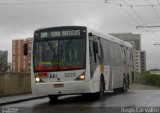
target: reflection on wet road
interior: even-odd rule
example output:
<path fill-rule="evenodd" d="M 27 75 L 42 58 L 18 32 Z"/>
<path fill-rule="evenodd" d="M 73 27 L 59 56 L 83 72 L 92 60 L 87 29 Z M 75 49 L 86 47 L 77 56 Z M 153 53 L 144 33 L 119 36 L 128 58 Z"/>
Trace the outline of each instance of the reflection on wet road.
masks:
<path fill-rule="evenodd" d="M 57 113 L 68 113 L 73 112 L 78 113 L 80 112 L 93 113 L 109 111 L 115 109 L 119 109 L 115 107 L 152 107 L 160 107 L 160 91 L 158 90 L 131 90 L 127 93 L 123 93 L 125 94 L 119 93 L 120 94 L 110 93 L 105 93 L 105 96 L 103 100 L 99 100 L 99 99 L 94 97 L 94 96 L 85 97 L 85 99 L 83 96 L 79 95 L 66 96 L 60 97 L 58 102 L 53 104 L 49 104 L 49 100 L 48 98 L 44 98 L 30 101 L 23 102 L 10 105 L 8 106 L 15 107 L 20 107 L 21 110 L 18 111 L 20 111 L 28 113 L 48 113 L 52 112 Z"/>

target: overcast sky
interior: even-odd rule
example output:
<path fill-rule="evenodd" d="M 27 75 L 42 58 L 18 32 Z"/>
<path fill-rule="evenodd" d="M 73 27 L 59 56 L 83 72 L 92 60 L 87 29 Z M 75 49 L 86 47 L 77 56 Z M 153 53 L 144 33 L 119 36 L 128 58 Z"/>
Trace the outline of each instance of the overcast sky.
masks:
<path fill-rule="evenodd" d="M 156 68 L 160 68 L 160 46 L 154 46 L 154 43 L 160 43 L 160 28 L 144 29 L 149 31 L 147 32 L 142 29 L 136 29 L 136 25 L 160 25 L 160 6 L 160 2 L 155 0 L 107 0 L 111 4 L 105 3 L 105 0 L 29 0 L 12 0 L 12 2 L 9 0 L 0 0 L 0 50 L 9 50 L 9 59 L 10 63 L 12 58 L 11 59 L 12 50 L 11 52 L 12 42 L 13 39 L 23 39 L 29 37 L 33 37 L 33 31 L 39 28 L 58 26 L 63 25 L 84 25 L 101 32 L 106 33 L 128 33 L 126 32 L 132 33 L 141 34 L 142 50 L 145 50 L 147 54 L 147 69 Z M 132 7 L 128 7 L 127 5 L 133 5 Z M 144 5 L 142 6 L 135 6 L 137 5 Z M 155 5 L 152 7 L 148 5 Z"/>

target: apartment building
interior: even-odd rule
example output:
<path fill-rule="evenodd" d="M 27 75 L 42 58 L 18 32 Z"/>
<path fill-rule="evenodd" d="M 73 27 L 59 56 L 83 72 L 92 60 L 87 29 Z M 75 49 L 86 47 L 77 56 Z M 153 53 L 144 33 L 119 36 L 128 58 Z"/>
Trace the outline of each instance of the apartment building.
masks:
<path fill-rule="evenodd" d="M 31 60 L 30 62 L 31 58 L 31 57 L 30 53 L 31 54 L 31 50 L 32 38 L 28 38 L 24 40 L 25 39 L 22 39 L 12 40 L 12 71 L 15 72 L 30 72 L 31 67 L 30 67 L 31 65 Z M 28 43 L 29 47 L 28 50 L 29 50 L 28 54 L 29 53 L 27 56 L 24 56 L 23 52 L 24 46 L 23 48 L 24 43 Z"/>
<path fill-rule="evenodd" d="M 146 71 L 146 52 L 145 51 L 141 51 L 140 57 L 141 65 L 140 63 L 141 67 L 141 71 Z"/>

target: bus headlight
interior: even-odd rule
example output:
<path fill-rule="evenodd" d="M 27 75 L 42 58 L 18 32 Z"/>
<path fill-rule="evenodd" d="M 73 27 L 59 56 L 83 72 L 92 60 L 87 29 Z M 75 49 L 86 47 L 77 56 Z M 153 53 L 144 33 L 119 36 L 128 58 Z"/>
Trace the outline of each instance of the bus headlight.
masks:
<path fill-rule="evenodd" d="M 35 78 L 36 83 L 39 83 L 40 82 L 40 78 L 38 77 Z"/>
<path fill-rule="evenodd" d="M 78 76 L 75 80 L 85 80 L 85 72 L 84 72 Z"/>
<path fill-rule="evenodd" d="M 39 77 L 35 77 L 35 82 L 38 83 L 44 83 L 44 81 Z"/>
<path fill-rule="evenodd" d="M 81 80 L 84 80 L 85 78 L 85 74 L 84 76 L 83 74 L 79 76 L 80 81 Z"/>

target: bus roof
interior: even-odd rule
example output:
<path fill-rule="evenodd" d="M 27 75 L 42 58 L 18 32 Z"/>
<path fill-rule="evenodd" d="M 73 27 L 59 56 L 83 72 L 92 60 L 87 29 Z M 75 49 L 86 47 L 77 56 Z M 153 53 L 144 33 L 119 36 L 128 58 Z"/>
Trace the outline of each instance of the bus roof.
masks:
<path fill-rule="evenodd" d="M 94 35 L 108 40 L 119 44 L 125 46 L 130 47 L 128 48 L 132 48 L 132 45 L 130 43 L 117 38 L 108 34 L 101 33 L 89 28 L 87 29 L 89 33 L 90 32 Z"/>
<path fill-rule="evenodd" d="M 62 29 L 75 28 L 79 28 L 84 29 L 82 28 L 86 29 L 88 27 L 82 26 L 57 26 L 53 27 L 41 28 L 40 28 L 35 31 L 36 32 L 47 31 L 55 29 L 61 29 L 64 28 Z"/>

